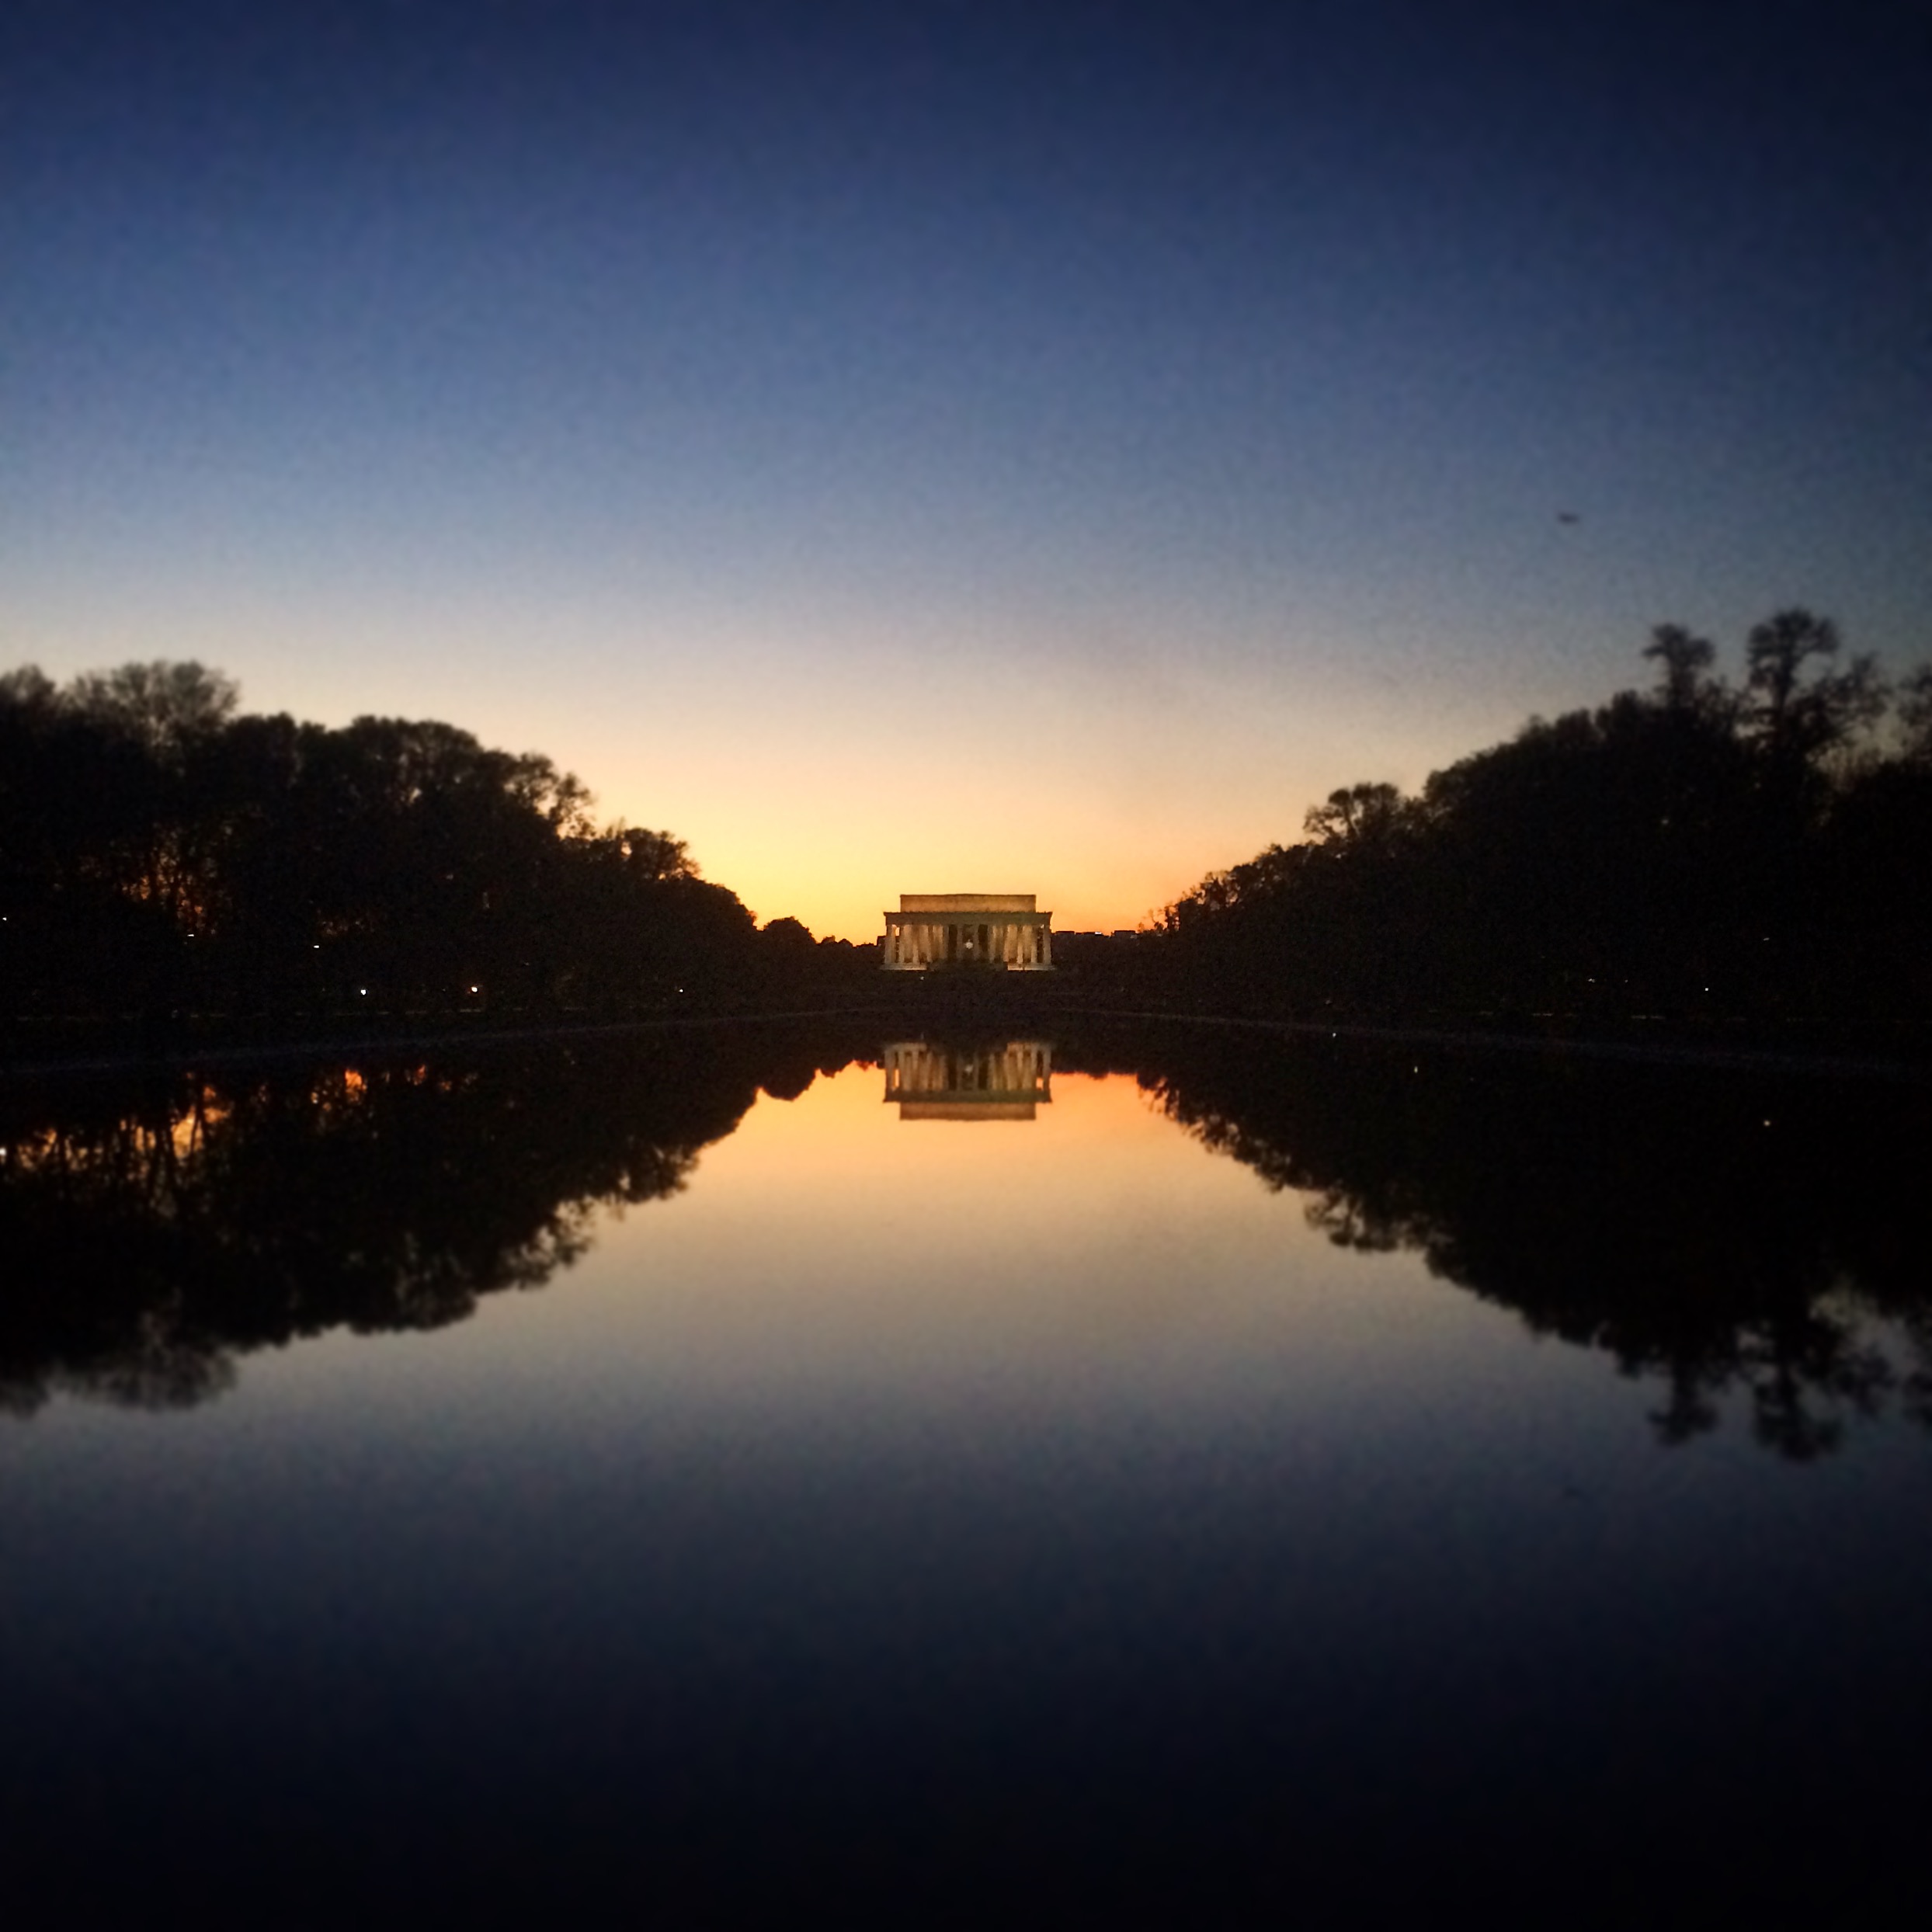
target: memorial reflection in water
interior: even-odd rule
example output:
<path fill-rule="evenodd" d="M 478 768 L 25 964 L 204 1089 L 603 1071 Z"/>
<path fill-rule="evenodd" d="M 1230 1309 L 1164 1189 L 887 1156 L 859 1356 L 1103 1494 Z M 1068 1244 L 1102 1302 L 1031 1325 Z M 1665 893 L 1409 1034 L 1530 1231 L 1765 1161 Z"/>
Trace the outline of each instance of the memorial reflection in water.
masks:
<path fill-rule="evenodd" d="M 1037 1103 L 1051 1101 L 1051 1047 L 1044 1041 L 1016 1041 L 968 1048 L 914 1041 L 889 1043 L 882 1050 L 886 1101 L 898 1103 L 901 1120 L 1033 1120 Z"/>

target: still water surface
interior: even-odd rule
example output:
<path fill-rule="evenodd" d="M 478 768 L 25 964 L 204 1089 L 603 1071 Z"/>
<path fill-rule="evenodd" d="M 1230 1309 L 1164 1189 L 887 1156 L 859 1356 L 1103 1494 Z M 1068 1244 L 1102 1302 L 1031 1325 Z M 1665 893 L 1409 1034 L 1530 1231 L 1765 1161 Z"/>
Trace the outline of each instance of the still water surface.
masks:
<path fill-rule="evenodd" d="M 117 1906 L 185 1891 L 208 1917 L 390 1905 L 544 1904 L 611 1887 L 730 1907 L 808 1890 L 890 1891 L 918 1919 L 991 1888 L 1061 1910 L 1156 1892 L 1231 1916 L 1475 1891 L 1499 1904 L 1663 1921 L 1699 1902 L 1877 1909 L 1902 1896 L 1925 1799 L 1932 1561 L 1927 1301 L 1913 1173 L 1924 1148 L 1922 1089 L 1541 1068 L 1162 1037 L 866 1044 L 746 1029 L 731 1037 L 213 1075 L 9 1096 L 2 1211 L 16 1266 L 0 1338 L 0 1670 L 6 1853 L 18 1888 Z"/>

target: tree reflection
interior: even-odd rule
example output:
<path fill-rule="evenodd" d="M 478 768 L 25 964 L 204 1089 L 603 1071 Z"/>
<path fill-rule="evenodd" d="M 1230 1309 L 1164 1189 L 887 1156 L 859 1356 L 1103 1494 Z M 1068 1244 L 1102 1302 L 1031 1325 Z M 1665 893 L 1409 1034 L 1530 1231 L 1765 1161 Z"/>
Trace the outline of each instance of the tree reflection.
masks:
<path fill-rule="evenodd" d="M 0 1245 L 9 1260 L 0 1307 L 0 1406 L 28 1413 L 63 1391 L 150 1409 L 192 1406 L 232 1385 L 240 1354 L 342 1327 L 362 1332 L 432 1328 L 465 1319 L 488 1293 L 540 1286 L 583 1253 L 601 1207 L 656 1201 L 683 1188 L 704 1147 L 732 1131 L 760 1088 L 794 1093 L 844 1049 L 756 1027 L 617 1043 L 557 1041 L 535 1051 L 174 1075 L 52 1096 L 10 1091 L 0 1099 Z"/>
<path fill-rule="evenodd" d="M 1047 1098 L 1048 1072 L 1131 1072 L 1182 1129 L 1301 1200 L 1309 1223 L 1345 1249 L 1418 1251 L 1436 1274 L 1516 1313 L 1534 1331 L 1605 1352 L 1624 1373 L 1656 1384 L 1659 1439 L 1687 1442 L 1741 1404 L 1760 1442 L 1793 1459 L 1831 1451 L 1863 1416 L 1896 1411 L 1932 1427 L 1932 1303 L 1920 1163 L 1932 1137 L 1932 1087 L 1913 1084 L 1287 1039 L 1239 1028 L 1115 1027 L 1065 1015 L 1057 1038 L 954 1051 L 912 1042 L 883 1050 L 862 1019 L 554 1039 L 540 1045 L 173 1075 L 36 1094 L 16 1082 L 0 1093 L 0 1406 L 27 1414 L 63 1391 L 150 1409 L 196 1404 L 231 1386 L 247 1353 L 332 1330 L 423 1329 L 465 1319 L 488 1294 L 544 1284 L 584 1252 L 601 1211 L 678 1192 L 706 1146 L 731 1132 L 759 1093 L 795 1098 L 821 1073 L 864 1060 L 945 1105 L 1003 1095 L 992 1069 L 1025 1055 L 1030 1100 Z"/>
<path fill-rule="evenodd" d="M 1308 1220 L 1340 1247 L 1419 1251 L 1432 1272 L 1517 1313 L 1534 1331 L 1607 1351 L 1622 1371 L 1661 1385 L 1654 1423 L 1662 1440 L 1680 1444 L 1716 1426 L 1727 1399 L 1743 1399 L 1756 1438 L 1782 1455 L 1804 1460 L 1836 1447 L 1856 1419 L 1889 1407 L 1932 1425 L 1932 1304 L 1920 1162 L 1932 1135 L 1932 1095 L 1923 1084 L 1514 1058 L 1493 1052 L 1282 1044 L 1249 1032 L 1168 1028 L 1157 1037 L 1090 1044 L 1088 1063 L 1132 1068 L 1168 1115 L 1209 1148 L 1252 1167 L 1270 1187 L 1303 1194 Z"/>

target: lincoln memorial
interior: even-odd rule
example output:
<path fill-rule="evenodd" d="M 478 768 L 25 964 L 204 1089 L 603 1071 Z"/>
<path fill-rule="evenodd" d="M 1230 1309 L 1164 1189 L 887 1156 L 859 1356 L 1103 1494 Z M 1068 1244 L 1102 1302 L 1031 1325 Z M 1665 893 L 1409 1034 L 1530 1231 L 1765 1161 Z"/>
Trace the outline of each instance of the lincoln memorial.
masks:
<path fill-rule="evenodd" d="M 882 966 L 888 971 L 915 971 L 972 965 L 1017 972 L 1051 970 L 1051 912 L 1037 911 L 1034 894 L 902 894 L 898 911 L 885 911 Z"/>

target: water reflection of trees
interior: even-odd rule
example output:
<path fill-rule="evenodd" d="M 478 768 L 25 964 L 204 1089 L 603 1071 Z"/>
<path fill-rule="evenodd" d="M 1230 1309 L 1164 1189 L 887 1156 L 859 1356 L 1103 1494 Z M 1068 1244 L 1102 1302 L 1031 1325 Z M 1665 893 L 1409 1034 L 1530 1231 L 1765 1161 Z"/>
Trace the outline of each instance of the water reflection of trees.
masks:
<path fill-rule="evenodd" d="M 467 1319 L 486 1294 L 540 1285 L 583 1252 L 601 1207 L 656 1201 L 682 1188 L 704 1147 L 732 1131 L 761 1086 L 787 1098 L 850 1055 L 833 1042 L 804 1042 L 767 1027 L 612 1041 L 558 1040 L 536 1050 L 171 1075 L 40 1095 L 12 1089 L 0 1096 L 0 1246 L 7 1265 L 0 1301 L 0 1405 L 27 1413 L 61 1391 L 151 1408 L 193 1405 L 231 1385 L 240 1354 L 341 1327 L 363 1332 L 431 1328 Z"/>
<path fill-rule="evenodd" d="M 1168 1030 L 1159 1042 L 1100 1048 L 1104 1062 L 1132 1065 L 1166 1113 L 1207 1146 L 1251 1166 L 1269 1186 L 1303 1193 L 1308 1219 L 1340 1247 L 1420 1251 L 1433 1272 L 1517 1312 L 1534 1330 L 1607 1351 L 1624 1372 L 1663 1385 L 1655 1419 L 1663 1440 L 1679 1443 L 1715 1426 L 1725 1400 L 1742 1398 L 1759 1440 L 1798 1459 L 1833 1449 L 1856 1418 L 1892 1406 L 1932 1425 L 1932 1292 L 1921 1166 L 1932 1133 L 1932 1092 L 1915 1085 L 1587 1062 L 1531 1063 L 1491 1053 L 1271 1044 L 1254 1033 Z"/>
<path fill-rule="evenodd" d="M 1180 1127 L 1302 1200 L 1310 1222 L 1345 1249 L 1418 1250 L 1436 1274 L 1517 1313 L 1534 1330 L 1606 1351 L 1624 1372 L 1660 1385 L 1656 1424 L 1668 1442 L 1697 1436 L 1741 1400 L 1760 1440 L 1795 1458 L 1829 1451 L 1860 1416 L 1896 1409 L 1932 1426 L 1932 1290 L 1920 1165 L 1932 1134 L 1932 1090 L 1925 1086 L 1354 1045 L 1174 1025 L 1129 1031 L 1069 1020 L 1052 1051 L 1056 1071 L 1131 1071 Z M 658 1200 L 684 1186 L 704 1147 L 731 1132 L 759 1090 L 792 1099 L 820 1072 L 878 1055 L 878 1041 L 843 1022 L 554 1039 L 541 1045 L 155 1076 L 36 1093 L 16 1082 L 0 1093 L 0 1405 L 28 1413 L 61 1391 L 157 1408 L 195 1403 L 231 1385 L 244 1354 L 329 1331 L 425 1329 L 465 1319 L 488 1294 L 544 1284 L 582 1252 L 603 1208 Z"/>

